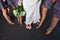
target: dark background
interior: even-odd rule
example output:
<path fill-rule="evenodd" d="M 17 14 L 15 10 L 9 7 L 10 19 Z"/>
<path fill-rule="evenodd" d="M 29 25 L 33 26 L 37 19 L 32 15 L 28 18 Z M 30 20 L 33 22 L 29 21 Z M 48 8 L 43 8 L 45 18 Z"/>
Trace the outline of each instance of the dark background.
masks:
<path fill-rule="evenodd" d="M 0 40 L 60 40 L 60 20 L 59 22 L 55 28 L 50 35 L 47 36 L 43 33 L 45 33 L 47 28 L 49 27 L 53 14 L 54 7 L 53 9 L 53 7 L 49 10 L 48 10 L 46 19 L 44 23 L 43 24 L 40 29 L 37 30 L 36 28 L 36 24 L 32 24 L 33 28 L 32 30 L 28 30 L 25 28 L 25 24 L 23 22 L 23 26 L 21 27 L 18 25 L 17 20 L 15 17 L 14 20 L 15 24 L 13 25 L 12 26 L 8 24 L 2 14 L 2 12 L 0 12 Z M 24 18 L 23 16 L 23 20 L 24 22 Z"/>

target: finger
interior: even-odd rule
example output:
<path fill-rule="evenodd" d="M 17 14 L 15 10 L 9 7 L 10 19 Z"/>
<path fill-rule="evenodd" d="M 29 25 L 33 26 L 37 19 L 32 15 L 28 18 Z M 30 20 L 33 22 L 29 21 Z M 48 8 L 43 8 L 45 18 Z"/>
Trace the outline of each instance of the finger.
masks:
<path fill-rule="evenodd" d="M 51 33 L 47 31 L 45 34 L 45 35 L 49 35 Z"/>
<path fill-rule="evenodd" d="M 13 25 L 15 23 L 11 21 L 7 22 L 11 25 Z"/>
<path fill-rule="evenodd" d="M 41 26 L 41 24 L 40 24 L 35 28 L 39 29 Z"/>
<path fill-rule="evenodd" d="M 46 31 L 45 35 L 49 35 L 52 31 L 52 30 L 47 29 L 47 33 Z"/>
<path fill-rule="evenodd" d="M 28 30 L 31 30 L 32 28 L 32 26 L 30 25 L 26 25 L 26 29 Z"/>

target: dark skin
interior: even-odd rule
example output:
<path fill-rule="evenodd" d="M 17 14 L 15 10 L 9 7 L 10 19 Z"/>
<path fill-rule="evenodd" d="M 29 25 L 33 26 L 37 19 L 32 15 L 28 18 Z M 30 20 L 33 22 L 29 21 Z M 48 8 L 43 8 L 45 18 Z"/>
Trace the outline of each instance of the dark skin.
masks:
<path fill-rule="evenodd" d="M 46 17 L 46 14 L 48 9 L 46 7 L 42 6 L 41 17 L 40 24 L 37 24 L 39 25 L 35 28 L 39 29 L 43 23 Z"/>
<path fill-rule="evenodd" d="M 10 18 L 10 16 L 8 14 L 6 9 L 2 9 L 2 12 L 4 17 L 10 25 L 13 25 L 14 23 Z"/>
<path fill-rule="evenodd" d="M 45 35 L 49 35 L 53 30 L 56 26 L 59 20 L 55 15 L 54 15 L 52 19 L 51 24 L 47 30 L 45 34 Z M 48 10 L 48 8 L 45 8 L 43 5 L 42 8 L 42 16 L 40 21 L 41 21 L 39 25 L 38 24 L 37 29 L 39 29 L 43 23 L 46 17 L 46 14 Z M 53 0 L 53 2 L 54 2 L 54 1 Z"/>
<path fill-rule="evenodd" d="M 46 8 L 46 7 L 42 5 L 41 10 L 41 16 L 40 23 L 37 27 L 38 30 L 39 26 L 40 28 L 43 23 L 46 17 L 46 14 L 48 10 L 48 8 Z M 57 0 L 52 0 L 52 4 L 54 4 L 56 1 Z"/>
<path fill-rule="evenodd" d="M 14 23 L 12 19 L 10 17 L 10 8 L 8 6 L 7 8 L 3 8 L 2 11 L 4 17 L 10 25 L 13 25 Z M 7 1 L 5 0 L 3 0 L 4 3 Z M 4 4 L 4 5 L 5 5 L 5 4 Z"/>
<path fill-rule="evenodd" d="M 59 20 L 57 17 L 53 16 L 51 23 L 51 24 L 47 30 L 45 34 L 45 35 L 49 35 L 53 30 L 56 26 Z"/>
<path fill-rule="evenodd" d="M 4 17 L 10 25 L 13 25 L 14 23 L 12 19 L 10 17 L 10 7 L 5 8 L 7 9 L 2 9 L 3 15 Z M 17 17 L 19 25 L 23 26 L 22 25 L 22 17 L 17 16 L 19 17 Z M 16 6 L 12 5 L 11 7 L 14 9 L 19 6 Z M 7 0 L 2 0 L 5 2 Z M 20 0 L 17 1 L 20 2 Z"/>

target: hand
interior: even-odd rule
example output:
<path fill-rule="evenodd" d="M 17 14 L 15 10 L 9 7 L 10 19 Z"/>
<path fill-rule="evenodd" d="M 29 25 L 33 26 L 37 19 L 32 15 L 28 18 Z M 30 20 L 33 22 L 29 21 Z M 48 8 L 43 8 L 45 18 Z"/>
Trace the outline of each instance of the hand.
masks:
<path fill-rule="evenodd" d="M 36 28 L 39 29 L 40 28 L 42 24 L 41 21 L 40 21 Z"/>
<path fill-rule="evenodd" d="M 40 24 L 35 28 L 39 29 L 41 26 L 41 24 Z"/>
<path fill-rule="evenodd" d="M 39 29 L 41 26 L 43 22 L 43 18 L 41 17 L 39 22 L 37 23 L 37 27 L 35 28 Z"/>
<path fill-rule="evenodd" d="M 52 32 L 53 28 L 49 27 L 46 32 L 45 35 L 48 35 Z"/>
<path fill-rule="evenodd" d="M 46 7 L 42 6 L 42 8 L 41 15 L 42 13 L 40 23 L 36 28 L 39 29 L 43 23 L 46 17 L 46 14 L 48 9 Z"/>
<path fill-rule="evenodd" d="M 26 28 L 27 30 L 31 30 L 32 28 L 31 24 L 26 24 Z"/>
<path fill-rule="evenodd" d="M 11 25 L 15 24 L 14 23 L 12 20 L 8 19 L 6 19 L 9 24 Z"/>
<path fill-rule="evenodd" d="M 5 9 L 2 9 L 3 15 L 4 17 L 10 25 L 13 25 L 14 23 L 11 19 L 9 15 L 8 16 Z"/>
<path fill-rule="evenodd" d="M 23 5 L 22 4 L 22 0 L 19 0 L 18 3 L 19 6 Z"/>

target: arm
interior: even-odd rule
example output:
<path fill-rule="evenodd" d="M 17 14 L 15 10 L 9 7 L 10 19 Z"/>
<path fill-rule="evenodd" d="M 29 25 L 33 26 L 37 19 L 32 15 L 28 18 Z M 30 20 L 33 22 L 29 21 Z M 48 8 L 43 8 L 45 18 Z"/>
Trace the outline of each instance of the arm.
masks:
<path fill-rule="evenodd" d="M 40 23 L 37 28 L 37 29 L 40 28 L 44 21 L 46 17 L 46 14 L 48 10 L 48 8 L 47 8 L 43 6 L 42 6 L 41 17 L 42 15 L 40 22 Z"/>
<path fill-rule="evenodd" d="M 41 11 L 41 17 L 42 15 L 40 22 L 40 23 L 37 28 L 37 29 L 40 28 L 44 21 L 46 17 L 46 12 L 47 14 L 48 9 L 50 9 L 52 5 L 52 1 L 51 3 L 52 0 L 46 0 L 44 1 L 43 2 L 43 3 Z"/>

